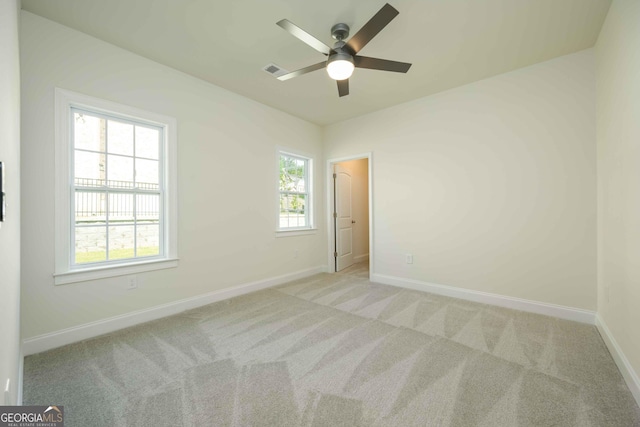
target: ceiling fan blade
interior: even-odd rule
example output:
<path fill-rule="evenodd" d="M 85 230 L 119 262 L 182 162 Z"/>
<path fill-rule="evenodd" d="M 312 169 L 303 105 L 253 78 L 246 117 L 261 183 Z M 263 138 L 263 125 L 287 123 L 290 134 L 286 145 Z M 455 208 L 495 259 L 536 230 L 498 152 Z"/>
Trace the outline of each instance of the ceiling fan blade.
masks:
<path fill-rule="evenodd" d="M 349 94 L 349 81 L 350 80 L 347 79 L 343 80 L 337 80 L 337 84 L 339 96 L 340 98 Z"/>
<path fill-rule="evenodd" d="M 355 56 L 354 58 L 355 66 L 359 68 L 373 69 L 377 70 L 397 72 L 405 73 L 408 71 L 412 64 L 408 63 L 394 61 L 368 57 L 360 56 Z"/>
<path fill-rule="evenodd" d="M 326 67 L 326 62 L 323 61 L 319 63 L 288 73 L 278 77 L 278 80 L 284 81 L 304 74 L 321 69 Z"/>
<path fill-rule="evenodd" d="M 400 13 L 393 7 L 387 3 L 347 42 L 347 46 L 356 54 L 387 25 Z"/>
<path fill-rule="evenodd" d="M 331 51 L 331 48 L 316 38 L 286 19 L 284 19 L 277 22 L 277 26 L 278 25 L 290 33 L 295 37 L 302 41 L 316 50 L 325 55 L 329 55 Z"/>

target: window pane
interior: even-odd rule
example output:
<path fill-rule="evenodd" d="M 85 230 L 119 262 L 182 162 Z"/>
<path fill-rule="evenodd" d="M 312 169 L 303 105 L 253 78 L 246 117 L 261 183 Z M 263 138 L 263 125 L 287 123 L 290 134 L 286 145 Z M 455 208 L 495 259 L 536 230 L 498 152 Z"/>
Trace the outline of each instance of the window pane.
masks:
<path fill-rule="evenodd" d="M 108 155 L 108 171 L 107 169 L 109 186 L 115 188 L 133 188 L 134 173 L 133 162 L 133 158 L 113 155 Z"/>
<path fill-rule="evenodd" d="M 136 140 L 135 154 L 137 157 L 141 157 L 153 159 L 159 159 L 159 154 L 160 132 L 158 129 L 146 128 L 147 127 L 136 126 L 135 131 L 135 142 Z"/>
<path fill-rule="evenodd" d="M 121 222 L 126 222 L 131 223 L 134 219 L 134 215 L 133 194 L 109 193 L 109 220 L 110 224 Z"/>
<path fill-rule="evenodd" d="M 74 147 L 76 148 L 97 151 L 105 151 L 105 120 L 84 113 L 74 112 L 73 116 L 74 118 Z"/>
<path fill-rule="evenodd" d="M 158 188 L 159 178 L 159 169 L 158 171 L 159 162 L 155 160 L 148 160 L 136 159 L 136 182 L 139 188 L 144 189 L 150 189 L 154 190 Z"/>
<path fill-rule="evenodd" d="M 302 195 L 280 194 L 280 228 L 285 228 L 306 227 L 307 225 L 305 205 L 306 205 L 306 195 Z"/>
<path fill-rule="evenodd" d="M 134 247 L 135 249 L 134 234 L 134 226 L 109 226 L 109 260 L 132 258 L 135 256 Z"/>
<path fill-rule="evenodd" d="M 106 259 L 106 227 L 102 226 L 103 227 L 75 227 L 75 263 L 78 264 L 105 261 Z"/>
<path fill-rule="evenodd" d="M 133 125 L 119 122 L 109 119 L 107 129 L 108 143 L 107 150 L 109 153 L 133 156 Z"/>
<path fill-rule="evenodd" d="M 158 222 L 160 218 L 160 196 L 153 194 L 138 194 L 136 197 L 136 210 L 137 220 L 140 222 Z"/>
<path fill-rule="evenodd" d="M 75 185 L 84 186 L 104 186 L 105 160 L 105 154 L 86 152 L 76 150 L 74 154 L 74 167 Z"/>
<path fill-rule="evenodd" d="M 281 212 L 280 217 L 280 228 L 296 228 L 307 227 L 306 219 L 304 214 L 288 212 Z"/>
<path fill-rule="evenodd" d="M 299 177 L 295 183 L 295 191 L 300 192 L 306 192 L 306 183 L 304 177 Z"/>
<path fill-rule="evenodd" d="M 137 230 L 137 253 L 138 257 L 145 256 L 154 256 L 160 254 L 160 249 L 159 244 L 160 238 L 159 225 L 146 224 L 144 225 L 138 225 Z"/>
<path fill-rule="evenodd" d="M 75 194 L 75 222 L 77 225 L 88 224 L 104 224 L 106 220 L 106 193 L 102 192 L 76 191 Z"/>
<path fill-rule="evenodd" d="M 305 180 L 307 164 L 306 160 L 285 156 L 280 156 L 280 191 L 286 191 L 307 192 Z"/>

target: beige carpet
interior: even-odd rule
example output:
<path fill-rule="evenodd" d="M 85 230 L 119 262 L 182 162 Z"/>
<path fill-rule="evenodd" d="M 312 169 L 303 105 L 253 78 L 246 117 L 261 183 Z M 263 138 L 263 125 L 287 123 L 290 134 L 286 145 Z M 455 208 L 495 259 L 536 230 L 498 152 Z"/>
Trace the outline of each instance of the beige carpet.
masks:
<path fill-rule="evenodd" d="M 66 426 L 491 426 L 640 426 L 640 412 L 595 327 L 582 324 L 368 282 L 366 266 L 360 265 L 343 274 L 323 274 L 202 308 L 26 358 L 24 378 L 24 405 L 65 405 Z"/>

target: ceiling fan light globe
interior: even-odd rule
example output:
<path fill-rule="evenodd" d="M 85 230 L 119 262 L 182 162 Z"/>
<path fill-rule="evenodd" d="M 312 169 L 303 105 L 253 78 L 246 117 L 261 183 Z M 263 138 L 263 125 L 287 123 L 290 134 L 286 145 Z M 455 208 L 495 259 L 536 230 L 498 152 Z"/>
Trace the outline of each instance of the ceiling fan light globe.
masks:
<path fill-rule="evenodd" d="M 355 67 L 351 56 L 347 55 L 343 58 L 337 58 L 328 62 L 327 67 L 327 72 L 330 77 L 335 80 L 343 80 L 347 79 L 351 76 L 353 72 Z"/>

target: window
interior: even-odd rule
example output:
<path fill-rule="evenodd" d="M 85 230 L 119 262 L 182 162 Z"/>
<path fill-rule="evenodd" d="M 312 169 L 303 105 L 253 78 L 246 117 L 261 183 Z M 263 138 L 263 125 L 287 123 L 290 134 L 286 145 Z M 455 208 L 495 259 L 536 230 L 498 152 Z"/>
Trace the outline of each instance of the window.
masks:
<path fill-rule="evenodd" d="M 279 204 L 278 231 L 288 231 L 309 229 L 313 228 L 311 209 L 312 200 L 311 177 L 312 160 L 309 158 L 281 151 L 278 154 L 279 170 Z"/>
<path fill-rule="evenodd" d="M 71 108 L 71 144 L 73 148 L 71 191 L 74 195 L 71 199 L 73 215 L 71 217 L 73 238 L 71 264 L 76 265 L 158 256 L 164 253 L 161 225 L 160 207 L 164 198 L 163 188 L 160 184 L 163 171 L 160 159 L 163 128 L 101 114 L 88 110 Z"/>
<path fill-rule="evenodd" d="M 57 112 L 57 201 L 65 201 L 56 205 L 56 284 L 66 283 L 176 266 L 175 216 L 175 120 L 170 118 L 66 91 L 56 90 Z"/>

